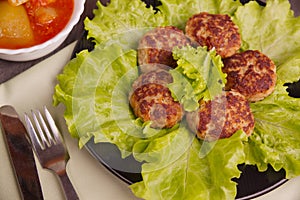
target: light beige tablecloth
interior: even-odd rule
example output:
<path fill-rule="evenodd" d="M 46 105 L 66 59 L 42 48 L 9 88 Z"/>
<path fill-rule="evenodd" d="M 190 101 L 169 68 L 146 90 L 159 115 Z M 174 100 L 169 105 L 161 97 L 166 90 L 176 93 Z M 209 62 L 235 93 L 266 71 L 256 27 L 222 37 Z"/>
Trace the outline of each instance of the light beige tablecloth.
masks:
<path fill-rule="evenodd" d="M 77 140 L 71 137 L 68 133 L 63 117 L 63 113 L 64 107 L 61 105 L 55 109 L 52 105 L 52 97 L 56 80 L 56 75 L 60 73 L 64 66 L 69 60 L 75 44 L 73 43 L 58 53 L 5 83 L 0 85 L 0 106 L 7 104 L 14 106 L 22 120 L 24 113 L 36 108 L 41 109 L 45 104 L 53 115 L 58 125 L 64 136 L 71 158 L 67 167 L 67 172 L 77 191 L 81 200 L 94 200 L 101 199 L 127 200 L 132 200 L 136 199 L 126 184 L 113 175 L 89 154 L 86 149 L 78 149 Z M 7 151 L 1 133 L 0 140 L 0 200 L 16 200 L 20 199 L 16 183 L 9 160 Z M 300 200 L 300 177 L 289 181 L 275 190 L 261 197 L 257 198 L 259 200 Z M 64 199 L 58 180 L 55 175 L 48 171 L 41 168 L 37 161 L 38 169 L 45 200 L 60 200 Z"/>

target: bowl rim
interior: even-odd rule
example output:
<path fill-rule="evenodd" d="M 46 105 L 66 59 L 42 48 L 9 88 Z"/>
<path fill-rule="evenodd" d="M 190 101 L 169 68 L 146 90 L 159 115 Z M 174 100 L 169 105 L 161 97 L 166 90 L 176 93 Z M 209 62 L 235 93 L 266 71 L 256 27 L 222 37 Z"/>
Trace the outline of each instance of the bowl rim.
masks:
<path fill-rule="evenodd" d="M 83 13 L 86 0 L 73 0 L 74 2 L 74 6 L 72 14 L 70 19 L 64 28 L 57 34 L 53 37 L 46 41 L 40 44 L 34 45 L 34 46 L 17 49 L 14 49 L 0 48 L 0 53 L 2 54 L 13 55 L 17 54 L 30 53 L 38 50 L 43 49 L 48 46 L 52 44 L 57 42 L 66 35 L 67 35 L 71 32 L 75 25 L 79 22 L 80 18 Z"/>

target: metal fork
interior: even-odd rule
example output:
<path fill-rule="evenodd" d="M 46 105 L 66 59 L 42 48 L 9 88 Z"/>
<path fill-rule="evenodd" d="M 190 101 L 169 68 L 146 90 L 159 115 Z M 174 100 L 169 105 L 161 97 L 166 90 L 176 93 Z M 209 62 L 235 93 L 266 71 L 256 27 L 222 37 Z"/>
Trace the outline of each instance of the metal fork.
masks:
<path fill-rule="evenodd" d="M 64 144 L 60 133 L 50 113 L 46 107 L 44 107 L 44 112 L 45 120 L 40 111 L 32 112 L 31 110 L 33 122 L 34 122 L 35 126 L 34 126 L 29 116 L 25 112 L 25 121 L 33 148 L 37 157 L 40 162 L 42 167 L 50 170 L 54 172 L 58 175 L 60 182 L 63 188 L 66 199 L 71 200 L 75 200 L 79 198 L 66 172 L 66 165 L 69 159 L 69 155 L 66 148 Z"/>

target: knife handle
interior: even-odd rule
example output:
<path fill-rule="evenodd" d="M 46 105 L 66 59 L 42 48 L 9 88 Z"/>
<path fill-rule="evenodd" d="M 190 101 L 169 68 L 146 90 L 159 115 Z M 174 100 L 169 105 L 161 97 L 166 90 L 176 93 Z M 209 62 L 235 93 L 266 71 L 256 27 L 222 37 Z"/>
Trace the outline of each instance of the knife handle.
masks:
<path fill-rule="evenodd" d="M 28 139 L 26 135 L 26 130 L 23 124 L 20 120 L 15 110 L 10 106 L 4 106 L 0 108 L 0 120 L 2 127 L 3 136 L 6 143 L 11 162 L 18 184 L 19 189 L 23 200 L 43 200 L 43 196 L 38 175 L 33 154 L 31 146 Z"/>

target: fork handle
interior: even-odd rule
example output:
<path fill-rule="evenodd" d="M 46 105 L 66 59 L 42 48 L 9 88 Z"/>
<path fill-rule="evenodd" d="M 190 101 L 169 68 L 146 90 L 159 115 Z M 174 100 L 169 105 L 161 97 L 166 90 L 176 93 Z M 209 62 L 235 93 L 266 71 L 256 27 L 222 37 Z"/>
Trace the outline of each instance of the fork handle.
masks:
<path fill-rule="evenodd" d="M 69 178 L 66 172 L 64 173 L 59 174 L 59 178 L 62 186 L 64 190 L 65 196 L 67 200 L 79 200 L 79 198 Z"/>

